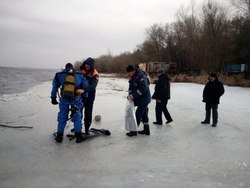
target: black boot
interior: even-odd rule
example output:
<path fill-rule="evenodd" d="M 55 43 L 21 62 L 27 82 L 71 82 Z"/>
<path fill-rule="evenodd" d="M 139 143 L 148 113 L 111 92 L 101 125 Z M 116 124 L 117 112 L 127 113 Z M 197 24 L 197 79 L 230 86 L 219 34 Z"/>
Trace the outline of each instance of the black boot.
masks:
<path fill-rule="evenodd" d="M 137 136 L 137 132 L 135 131 L 131 131 L 125 134 L 130 137 L 135 136 Z"/>
<path fill-rule="evenodd" d="M 202 124 L 210 124 L 210 122 L 205 120 L 200 123 Z"/>
<path fill-rule="evenodd" d="M 149 125 L 147 124 L 144 125 L 144 130 L 140 131 L 138 131 L 138 134 L 141 134 L 150 135 L 150 132 Z"/>
<path fill-rule="evenodd" d="M 63 139 L 63 133 L 57 132 L 56 134 L 55 141 L 59 143 L 61 143 Z"/>
<path fill-rule="evenodd" d="M 85 135 L 89 135 L 89 129 L 91 124 L 85 124 Z"/>
<path fill-rule="evenodd" d="M 84 137 L 83 137 L 81 132 L 75 132 L 76 142 L 77 143 L 79 143 L 83 141 L 84 139 Z"/>

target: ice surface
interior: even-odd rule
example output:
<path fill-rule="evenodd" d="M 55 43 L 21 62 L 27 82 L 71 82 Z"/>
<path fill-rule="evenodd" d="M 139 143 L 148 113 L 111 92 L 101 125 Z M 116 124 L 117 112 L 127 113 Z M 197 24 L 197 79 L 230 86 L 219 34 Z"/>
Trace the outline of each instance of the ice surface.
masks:
<path fill-rule="evenodd" d="M 101 77 L 97 90 L 97 95 L 93 115 L 101 114 L 102 118 L 101 122 L 93 122 L 92 127 L 110 129 L 111 136 L 101 136 L 90 139 L 78 144 L 65 138 L 62 144 L 55 143 L 52 134 L 57 125 L 56 118 L 59 106 L 50 105 L 50 97 L 51 83 L 47 82 L 32 88 L 26 92 L 17 94 L 0 95 L 0 124 L 33 126 L 33 129 L 24 129 L 0 128 L 0 188 L 8 187 L 29 188 L 39 187 L 43 188 L 50 187 L 102 187 L 126 188 L 143 187 L 212 187 L 250 187 L 250 103 L 250 88 L 225 87 L 226 93 L 222 96 L 219 108 L 219 120 L 218 127 L 214 128 L 209 125 L 200 125 L 205 116 L 204 105 L 201 101 L 204 85 L 185 83 L 171 83 L 171 98 L 168 107 L 174 121 L 171 125 L 154 126 L 151 122 L 155 121 L 155 101 L 150 102 L 149 109 L 151 136 L 127 137 L 124 125 L 124 115 L 128 84 L 126 79 L 111 78 Z M 64 133 L 69 133 L 72 125 L 67 128 Z M 152 93 L 155 85 L 150 84 Z"/>

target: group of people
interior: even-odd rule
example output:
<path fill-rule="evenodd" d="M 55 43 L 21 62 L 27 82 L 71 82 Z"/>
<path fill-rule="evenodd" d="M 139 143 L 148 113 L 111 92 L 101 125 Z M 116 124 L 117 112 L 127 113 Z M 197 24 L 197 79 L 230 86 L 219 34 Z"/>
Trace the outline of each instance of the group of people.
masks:
<path fill-rule="evenodd" d="M 130 136 L 137 136 L 137 133 L 140 134 L 150 135 L 149 123 L 148 112 L 148 105 L 151 101 L 151 97 L 149 86 L 146 75 L 137 67 L 132 67 L 134 66 L 130 65 L 126 68 L 129 79 L 129 92 L 128 99 L 134 102 L 134 104 L 137 108 L 135 114 L 138 128 L 141 122 L 145 125 L 143 130 L 138 132 L 134 131 L 130 131 L 125 135 Z M 206 110 L 205 120 L 200 123 L 205 124 L 210 124 L 211 112 L 212 110 L 212 120 L 213 118 L 212 126 L 216 128 L 218 121 L 218 106 L 220 102 L 220 98 L 224 93 L 224 87 L 222 83 L 218 80 L 218 76 L 214 73 L 210 73 L 208 77 L 208 82 L 205 86 L 203 93 L 203 102 L 205 102 L 205 112 Z M 166 124 L 171 123 L 173 120 L 167 108 L 168 101 L 170 98 L 170 77 L 163 69 L 157 70 L 158 78 L 155 84 L 154 92 L 152 98 L 156 100 L 156 104 L 155 109 L 156 121 L 152 123 L 158 125 L 163 125 L 162 115 L 163 113 L 167 121 L 166 120 Z"/>
<path fill-rule="evenodd" d="M 72 111 L 70 116 L 74 123 L 74 127 L 71 131 L 75 133 L 76 143 L 82 142 L 84 139 L 82 131 L 82 118 L 84 121 L 85 135 L 89 135 L 89 129 L 91 125 L 93 108 L 96 93 L 96 89 L 99 79 L 98 71 L 95 68 L 95 60 L 92 58 L 87 58 L 80 67 L 80 71 L 76 71 L 71 63 L 67 63 L 64 70 L 56 73 L 52 83 L 51 100 L 51 104 L 58 105 L 57 96 L 59 93 L 59 110 L 57 119 L 58 123 L 55 139 L 58 143 L 62 142 L 64 131 L 66 124 L 69 119 L 69 112 Z M 162 115 L 163 113 L 166 119 L 166 124 L 171 123 L 173 120 L 167 108 L 168 101 L 170 98 L 170 76 L 162 69 L 157 71 L 158 80 L 156 81 L 153 95 L 151 96 L 149 85 L 150 83 L 145 73 L 138 67 L 131 65 L 127 65 L 126 70 L 129 80 L 129 87 L 127 99 L 132 102 L 133 102 L 136 107 L 135 116 L 138 128 L 141 122 L 143 125 L 143 130 L 139 131 L 132 130 L 125 134 L 130 137 L 138 135 L 136 134 L 150 135 L 149 119 L 148 114 L 148 106 L 151 101 L 151 98 L 156 100 L 155 112 L 156 118 L 155 125 L 163 125 Z M 203 93 L 203 102 L 207 103 L 205 104 L 206 113 L 205 120 L 200 123 L 205 124 L 209 124 L 210 122 L 211 110 L 213 121 L 212 126 L 216 128 L 218 120 L 218 105 L 221 97 L 224 93 L 224 86 L 218 79 L 217 75 L 215 73 L 211 73 L 208 78 L 208 82 L 205 87 Z M 60 87 L 60 95 L 58 90 Z"/>
<path fill-rule="evenodd" d="M 82 119 L 84 114 L 84 119 L 85 135 L 89 135 L 89 129 L 91 125 L 92 121 L 92 116 L 93 106 L 95 98 L 96 92 L 96 88 L 99 80 L 99 76 L 97 71 L 95 68 L 95 60 L 90 57 L 84 61 L 80 67 L 80 71 L 76 71 L 71 63 L 67 63 L 64 70 L 56 73 L 52 83 L 51 100 L 52 105 L 58 105 L 57 96 L 59 94 L 59 110 L 57 118 L 58 123 L 57 130 L 55 137 L 55 142 L 61 143 L 63 139 L 64 130 L 69 119 L 69 113 L 71 110 L 71 117 L 74 124 L 74 129 L 70 130 L 75 133 L 76 143 L 81 143 L 84 139 L 82 132 Z M 60 92 L 57 91 L 60 87 Z"/>

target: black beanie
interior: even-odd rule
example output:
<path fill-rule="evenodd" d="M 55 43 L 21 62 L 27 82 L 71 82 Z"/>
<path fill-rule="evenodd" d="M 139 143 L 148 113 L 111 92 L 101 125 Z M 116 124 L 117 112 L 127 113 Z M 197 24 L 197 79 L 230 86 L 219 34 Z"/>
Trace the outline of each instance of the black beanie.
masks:
<path fill-rule="evenodd" d="M 73 69 L 73 65 L 71 63 L 67 63 L 65 66 L 65 69 L 68 70 Z"/>
<path fill-rule="evenodd" d="M 135 69 L 133 65 L 129 65 L 126 67 L 126 71 L 129 72 L 135 71 Z"/>
<path fill-rule="evenodd" d="M 218 77 L 216 73 L 210 73 L 209 76 L 214 77 L 216 79 L 218 79 Z"/>

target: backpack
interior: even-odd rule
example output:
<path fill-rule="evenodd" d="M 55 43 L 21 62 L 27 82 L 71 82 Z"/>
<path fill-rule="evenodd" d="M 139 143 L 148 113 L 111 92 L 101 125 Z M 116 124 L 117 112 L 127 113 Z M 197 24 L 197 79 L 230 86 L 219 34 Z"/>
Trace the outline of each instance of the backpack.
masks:
<path fill-rule="evenodd" d="M 67 73 L 64 84 L 63 85 L 61 95 L 62 98 L 68 100 L 73 100 L 75 96 L 75 77 L 74 73 L 67 72 Z"/>

